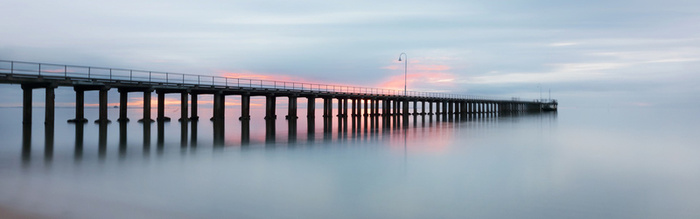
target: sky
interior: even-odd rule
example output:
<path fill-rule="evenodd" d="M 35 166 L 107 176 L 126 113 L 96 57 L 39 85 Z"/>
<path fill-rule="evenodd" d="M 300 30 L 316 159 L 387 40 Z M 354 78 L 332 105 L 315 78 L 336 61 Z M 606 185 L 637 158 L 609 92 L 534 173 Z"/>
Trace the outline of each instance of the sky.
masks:
<path fill-rule="evenodd" d="M 142 0 L 96 1 L 92 0 L 52 1 L 39 0 L 27 1 L 4 0 L 0 12 L 4 18 L 0 22 L 0 60 L 11 60 L 198 74 L 402 89 L 404 84 L 404 63 L 397 60 L 400 52 L 408 55 L 408 90 L 442 92 L 504 98 L 534 99 L 551 96 L 560 101 L 560 107 L 699 107 L 700 100 L 700 1 L 562 1 L 542 0 L 520 1 L 475 1 L 453 0 L 411 1 L 373 1 L 358 0 L 341 2 L 316 0 L 288 1 L 216 1 Z M 0 85 L 0 106 L 21 105 L 21 91 L 18 85 Z M 67 88 L 57 91 L 57 105 L 73 102 L 72 89 Z M 109 102 L 116 103 L 119 99 L 113 94 Z"/>

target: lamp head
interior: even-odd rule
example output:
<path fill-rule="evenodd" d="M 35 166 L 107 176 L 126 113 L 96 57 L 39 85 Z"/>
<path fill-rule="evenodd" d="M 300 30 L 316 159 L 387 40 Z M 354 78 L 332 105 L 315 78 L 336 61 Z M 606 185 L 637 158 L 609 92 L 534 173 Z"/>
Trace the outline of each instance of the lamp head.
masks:
<path fill-rule="evenodd" d="M 398 61 L 402 61 L 400 56 L 398 60 Z"/>

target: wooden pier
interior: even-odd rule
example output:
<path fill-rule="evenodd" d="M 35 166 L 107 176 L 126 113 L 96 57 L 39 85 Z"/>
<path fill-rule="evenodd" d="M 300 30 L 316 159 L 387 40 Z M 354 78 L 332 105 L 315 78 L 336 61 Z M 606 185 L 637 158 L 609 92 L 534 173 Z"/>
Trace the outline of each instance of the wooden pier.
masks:
<path fill-rule="evenodd" d="M 84 92 L 91 91 L 99 92 L 99 115 L 95 123 L 110 123 L 107 112 L 109 89 L 117 89 L 119 93 L 119 117 L 116 121 L 127 122 L 127 102 L 129 93 L 142 92 L 144 104 L 141 122 L 154 122 L 151 113 L 151 96 L 154 91 L 158 97 L 156 121 L 170 121 L 165 115 L 165 94 L 179 94 L 181 101 L 181 114 L 177 121 L 185 122 L 199 119 L 197 101 L 199 95 L 213 95 L 213 117 L 210 119 L 216 123 L 222 123 L 226 115 L 224 101 L 226 96 L 236 95 L 241 97 L 241 111 L 240 120 L 250 120 L 250 96 L 264 96 L 266 100 L 265 107 L 265 119 L 271 121 L 277 119 L 275 111 L 277 97 L 288 98 L 289 109 L 285 118 L 289 120 L 297 120 L 297 98 L 306 98 L 308 103 L 306 108 L 309 119 L 315 119 L 315 103 L 319 98 L 323 103 L 323 118 L 332 118 L 333 107 L 333 99 L 336 99 L 337 117 L 381 117 L 398 116 L 407 120 L 409 115 L 436 115 L 445 119 L 455 116 L 465 116 L 483 114 L 495 114 L 521 112 L 538 112 L 544 109 L 556 109 L 557 104 L 556 99 L 545 103 L 539 100 L 527 101 L 516 99 L 504 99 L 486 98 L 477 96 L 427 92 L 405 91 L 376 88 L 248 79 L 124 69 L 54 64 L 0 60 L 0 83 L 11 84 L 19 84 L 23 90 L 23 123 L 31 123 L 32 113 L 32 89 L 46 89 L 46 109 L 45 124 L 54 124 L 55 88 L 62 86 L 74 87 L 75 95 L 75 118 L 67 121 L 80 123 L 89 121 L 84 115 Z"/>

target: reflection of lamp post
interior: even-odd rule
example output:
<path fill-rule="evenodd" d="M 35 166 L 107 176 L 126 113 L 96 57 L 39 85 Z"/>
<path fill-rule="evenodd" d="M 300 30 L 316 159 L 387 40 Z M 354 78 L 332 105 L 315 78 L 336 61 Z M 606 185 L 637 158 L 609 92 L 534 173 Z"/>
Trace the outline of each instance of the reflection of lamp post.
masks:
<path fill-rule="evenodd" d="M 404 92 L 404 96 L 407 96 L 407 91 L 406 89 L 407 85 L 406 81 L 407 75 L 407 54 L 403 52 L 402 52 L 399 57 L 398 61 L 402 61 L 401 56 L 403 55 L 405 58 L 404 63 L 405 61 L 405 81 Z"/>

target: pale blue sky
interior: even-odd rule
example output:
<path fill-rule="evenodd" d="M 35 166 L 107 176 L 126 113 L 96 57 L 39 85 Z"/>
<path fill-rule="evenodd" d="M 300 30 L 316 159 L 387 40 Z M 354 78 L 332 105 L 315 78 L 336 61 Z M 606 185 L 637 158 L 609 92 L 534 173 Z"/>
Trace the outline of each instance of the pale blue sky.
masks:
<path fill-rule="evenodd" d="M 634 107 L 699 106 L 700 99 L 700 1 L 513 1 L 501 2 L 479 1 L 354 1 L 338 2 L 314 0 L 300 1 L 95 1 L 10 1 L 3 1 L 0 11 L 4 18 L 0 23 L 0 59 L 140 69 L 214 75 L 226 72 L 269 75 L 275 78 L 369 86 L 395 86 L 403 76 L 403 65 L 395 60 L 402 51 L 409 55 L 410 90 L 434 91 L 502 97 L 538 98 L 540 85 L 546 98 L 547 88 L 566 107 Z M 0 85 L 0 103 L 6 106 L 19 103 L 17 85 Z M 69 89 L 60 89 L 57 102 L 74 100 Z"/>

